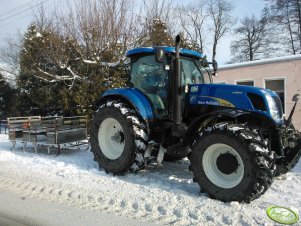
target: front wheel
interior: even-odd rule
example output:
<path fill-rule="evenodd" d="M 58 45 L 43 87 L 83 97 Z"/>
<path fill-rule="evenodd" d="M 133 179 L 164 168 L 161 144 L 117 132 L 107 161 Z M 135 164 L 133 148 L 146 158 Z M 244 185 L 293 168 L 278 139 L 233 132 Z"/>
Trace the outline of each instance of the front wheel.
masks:
<path fill-rule="evenodd" d="M 129 171 L 136 172 L 144 167 L 144 160 L 143 156 L 146 149 L 148 136 L 145 123 L 139 116 L 136 111 L 120 100 L 109 100 L 99 107 L 98 111 L 96 111 L 93 119 L 91 133 L 91 150 L 94 155 L 94 159 L 100 164 L 98 165 L 107 172 L 111 172 L 115 174 L 123 174 Z"/>
<path fill-rule="evenodd" d="M 281 159 L 276 162 L 276 175 L 274 176 L 280 176 L 287 173 L 293 169 L 297 164 L 301 156 L 301 138 L 299 138 L 295 147 L 293 148 L 288 147 L 284 149 L 285 157 L 286 158 Z"/>
<path fill-rule="evenodd" d="M 276 164 L 276 176 L 280 176 L 287 173 L 288 172 L 294 168 L 298 162 L 301 156 L 301 133 L 295 129 L 293 125 L 290 122 L 290 124 L 283 128 L 285 129 L 283 134 L 282 143 L 286 143 L 286 147 L 284 149 L 283 147 L 284 157 L 277 159 Z M 293 146 L 290 145 L 290 143 L 293 143 Z"/>
<path fill-rule="evenodd" d="M 269 153 L 268 149 L 262 139 L 256 132 L 252 131 L 243 125 L 239 125 L 226 123 L 220 123 L 204 130 L 199 138 L 195 142 L 192 147 L 192 152 L 189 158 L 191 163 L 190 168 L 194 174 L 195 180 L 200 186 L 203 191 L 207 193 L 212 198 L 224 201 L 229 201 L 250 202 L 265 193 L 273 181 L 275 166 L 274 155 Z"/>

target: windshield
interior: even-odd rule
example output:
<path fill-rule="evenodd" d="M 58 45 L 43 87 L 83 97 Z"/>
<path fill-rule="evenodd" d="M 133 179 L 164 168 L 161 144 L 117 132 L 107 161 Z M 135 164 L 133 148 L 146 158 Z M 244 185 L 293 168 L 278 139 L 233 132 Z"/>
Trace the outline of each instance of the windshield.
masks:
<path fill-rule="evenodd" d="M 202 63 L 200 61 L 196 60 L 196 63 L 201 70 L 202 74 L 203 74 L 204 80 L 206 84 L 211 83 L 212 83 L 211 71 L 208 65 L 207 67 L 202 66 Z"/>
<path fill-rule="evenodd" d="M 182 85 L 193 84 L 198 84 L 211 83 L 210 74 L 209 67 L 208 69 L 201 66 L 201 63 L 197 60 L 192 59 L 188 58 L 181 58 L 181 73 Z"/>

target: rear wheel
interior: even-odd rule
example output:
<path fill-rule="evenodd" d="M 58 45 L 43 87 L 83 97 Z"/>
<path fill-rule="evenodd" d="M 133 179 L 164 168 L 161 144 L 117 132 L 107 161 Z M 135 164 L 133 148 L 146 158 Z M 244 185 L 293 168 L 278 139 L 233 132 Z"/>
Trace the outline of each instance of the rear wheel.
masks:
<path fill-rule="evenodd" d="M 94 115 L 91 132 L 91 150 L 94 155 L 94 159 L 100 164 L 98 165 L 107 172 L 111 172 L 115 174 L 123 174 L 129 171 L 136 172 L 144 167 L 144 160 L 143 156 L 146 149 L 148 136 L 147 135 L 145 122 L 141 119 L 135 110 L 131 108 L 125 103 L 119 100 L 108 100 L 105 104 L 101 105 Z"/>
<path fill-rule="evenodd" d="M 203 191 L 207 193 L 210 197 L 224 201 L 229 201 L 250 202 L 265 193 L 273 181 L 275 168 L 274 155 L 269 153 L 264 140 L 255 132 L 242 125 L 231 124 L 227 123 L 219 123 L 203 131 L 201 136 L 196 140 L 192 147 L 192 152 L 189 158 L 191 163 L 190 168 L 194 175 L 195 180 L 200 186 Z"/>

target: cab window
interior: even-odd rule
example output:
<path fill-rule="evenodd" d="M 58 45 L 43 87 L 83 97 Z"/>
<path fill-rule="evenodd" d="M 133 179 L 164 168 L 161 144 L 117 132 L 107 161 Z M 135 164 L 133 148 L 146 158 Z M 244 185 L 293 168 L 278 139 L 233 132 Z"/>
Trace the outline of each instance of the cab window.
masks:
<path fill-rule="evenodd" d="M 199 61 L 192 59 L 181 58 L 181 73 L 182 85 L 193 84 L 198 84 L 211 83 L 210 73 L 209 68 L 206 68 L 202 67 Z"/>
<path fill-rule="evenodd" d="M 158 63 L 155 59 L 154 54 L 149 56 L 144 56 L 139 58 L 132 63 L 131 74 L 131 82 L 135 88 L 141 90 L 144 94 L 148 96 L 154 107 L 155 115 L 160 116 L 165 116 L 168 112 L 167 98 L 168 82 L 168 76 L 167 71 L 164 70 L 164 63 Z"/>

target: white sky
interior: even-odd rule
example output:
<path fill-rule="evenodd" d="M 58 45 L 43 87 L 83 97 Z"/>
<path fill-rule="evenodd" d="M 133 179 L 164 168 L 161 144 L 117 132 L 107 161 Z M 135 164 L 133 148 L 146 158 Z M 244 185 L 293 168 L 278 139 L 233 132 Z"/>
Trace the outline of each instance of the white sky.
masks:
<path fill-rule="evenodd" d="M 16 34 L 17 31 L 24 32 L 29 24 L 33 19 L 33 9 L 37 3 L 44 2 L 50 6 L 54 4 L 54 1 L 59 1 L 57 0 L 0 0 L 0 47 L 5 44 L 4 39 L 8 36 Z M 259 15 L 265 3 L 264 0 L 232 0 L 235 6 L 234 12 L 234 16 L 241 18 L 248 16 L 252 14 Z M 218 44 L 217 59 L 220 65 L 230 60 L 230 51 L 231 35 L 227 36 Z M 210 57 L 211 53 L 207 51 L 208 60 Z M 7 13 L 10 12 L 10 14 Z"/>

